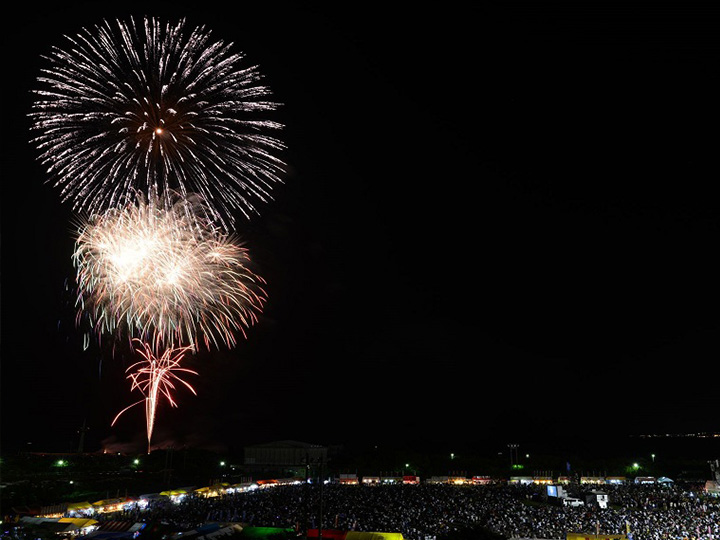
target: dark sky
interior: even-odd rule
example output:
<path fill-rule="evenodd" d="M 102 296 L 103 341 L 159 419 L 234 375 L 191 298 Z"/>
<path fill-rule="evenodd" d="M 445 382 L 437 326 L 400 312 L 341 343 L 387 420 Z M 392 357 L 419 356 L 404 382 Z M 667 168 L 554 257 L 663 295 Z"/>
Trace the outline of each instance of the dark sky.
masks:
<path fill-rule="evenodd" d="M 207 26 L 216 38 L 231 41 L 257 65 L 282 106 L 276 118 L 283 122 L 289 173 L 259 217 L 237 226 L 268 284 L 269 301 L 260 322 L 236 348 L 189 359 L 199 396 L 180 391 L 178 409 L 160 408 L 156 441 L 231 447 L 283 438 L 330 444 L 359 440 L 413 440 L 457 444 L 572 436 L 596 438 L 658 432 L 719 431 L 720 267 L 716 253 L 720 231 L 718 46 L 714 12 L 564 7 L 548 4 L 480 3 L 469 10 L 444 3 L 406 11 L 365 3 L 331 10 L 272 3 L 241 3 L 234 12 L 217 3 L 77 3 L 39 10 L 30 2 L 5 22 L 2 98 L 2 448 L 69 451 L 78 445 L 77 429 L 88 420 L 87 450 L 142 444 L 145 425 L 140 408 L 110 428 L 111 417 L 134 400 L 123 372 L 133 359 L 93 345 L 85 351 L 65 282 L 72 279 L 72 211 L 46 177 L 29 142 L 27 115 L 43 53 L 83 27 L 108 18 L 150 15 Z"/>

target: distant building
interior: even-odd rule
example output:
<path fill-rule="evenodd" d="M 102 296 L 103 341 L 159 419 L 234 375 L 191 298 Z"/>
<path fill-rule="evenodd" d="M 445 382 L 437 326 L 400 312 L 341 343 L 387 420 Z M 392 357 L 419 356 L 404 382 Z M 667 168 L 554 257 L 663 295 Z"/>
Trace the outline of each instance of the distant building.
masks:
<path fill-rule="evenodd" d="M 244 447 L 244 464 L 246 469 L 254 474 L 265 473 L 272 473 L 271 476 L 296 476 L 305 477 L 307 464 L 314 472 L 321 465 L 326 466 L 328 459 L 328 447 L 319 445 L 290 440 L 279 441 L 252 445 Z"/>

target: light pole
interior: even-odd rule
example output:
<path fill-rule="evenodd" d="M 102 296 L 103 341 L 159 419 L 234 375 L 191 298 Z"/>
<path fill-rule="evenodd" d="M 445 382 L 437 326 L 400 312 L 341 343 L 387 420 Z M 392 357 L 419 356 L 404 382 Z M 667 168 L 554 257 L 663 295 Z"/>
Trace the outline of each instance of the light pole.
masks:
<path fill-rule="evenodd" d="M 309 522 L 309 493 L 310 471 L 310 461 L 309 454 L 310 453 L 306 452 L 305 461 L 305 478 L 304 493 L 305 503 L 304 528 L 304 532 L 307 537 L 308 526 Z"/>
<path fill-rule="evenodd" d="M 322 456 L 319 459 L 319 487 L 320 491 L 319 504 L 319 512 L 318 535 L 318 539 L 322 540 L 323 514 L 323 461 Z"/>
<path fill-rule="evenodd" d="M 517 450 L 519 446 L 519 444 L 512 443 L 507 445 L 510 450 L 510 462 L 511 470 L 514 466 L 517 459 Z"/>

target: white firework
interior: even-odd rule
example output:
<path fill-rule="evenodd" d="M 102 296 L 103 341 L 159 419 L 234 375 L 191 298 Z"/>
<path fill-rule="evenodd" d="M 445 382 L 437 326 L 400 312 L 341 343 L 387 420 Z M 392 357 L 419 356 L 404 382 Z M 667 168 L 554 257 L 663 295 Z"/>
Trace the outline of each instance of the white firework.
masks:
<path fill-rule="evenodd" d="M 248 218 L 259 213 L 258 205 L 269 202 L 274 184 L 281 182 L 285 164 L 279 156 L 285 146 L 274 134 L 283 128 L 282 124 L 264 116 L 279 108 L 267 86 L 262 85 L 258 67 L 244 64 L 244 54 L 233 51 L 233 44 L 211 40 L 210 32 L 201 26 L 187 32 L 184 18 L 174 25 L 145 17 L 140 23 L 132 18 L 128 21 L 104 22 L 91 28 L 83 28 L 75 37 L 65 36 L 69 44 L 64 48 L 54 47 L 44 59 L 49 63 L 38 78 L 42 87 L 33 92 L 38 96 L 30 113 L 33 141 L 53 183 L 61 189 L 62 201 L 71 201 L 74 210 L 93 215 L 123 204 L 138 190 L 152 200 L 163 196 L 169 203 L 172 191 L 185 195 L 194 191 L 213 204 L 207 209 L 226 232 L 232 229 L 238 211 Z"/>
<path fill-rule="evenodd" d="M 86 314 L 97 333 L 125 334 L 151 344 L 156 351 L 188 344 L 196 350 L 199 343 L 204 343 L 206 348 L 236 345 L 236 334 L 255 324 L 266 300 L 263 279 L 252 271 L 248 250 L 209 222 L 204 227 L 197 213 L 198 201 L 192 198 L 181 199 L 168 208 L 163 201 L 140 201 L 107 211 L 82 222 L 78 232 L 73 260 L 77 270 L 78 300 L 79 313 Z"/>

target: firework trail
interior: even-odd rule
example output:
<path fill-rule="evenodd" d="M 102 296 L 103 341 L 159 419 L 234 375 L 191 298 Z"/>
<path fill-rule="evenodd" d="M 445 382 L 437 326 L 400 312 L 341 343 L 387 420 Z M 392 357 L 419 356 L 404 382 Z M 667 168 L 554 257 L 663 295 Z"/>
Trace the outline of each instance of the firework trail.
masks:
<path fill-rule="evenodd" d="M 197 375 L 195 371 L 180 367 L 180 363 L 185 354 L 193 349 L 190 346 L 166 349 L 158 358 L 149 345 L 133 338 L 133 341 L 140 345 L 136 350 L 144 359 L 129 367 L 126 371 L 130 371 L 137 368 L 136 372 L 129 374 L 127 378 L 132 381 L 131 390 L 139 390 L 145 397 L 141 400 L 127 407 L 118 413 L 111 423 L 111 427 L 123 413 L 134 406 L 144 402 L 147 428 L 148 453 L 149 453 L 159 399 L 164 396 L 173 408 L 178 406 L 173 397 L 173 392 L 176 388 L 175 383 L 180 383 L 196 394 L 194 388 L 178 376 L 177 371 Z"/>
<path fill-rule="evenodd" d="M 205 206 L 198 198 L 180 198 L 168 206 L 164 199 L 154 201 L 138 200 L 80 222 L 73 259 L 77 274 L 79 316 L 86 315 L 97 333 L 123 333 L 151 344 L 155 352 L 187 344 L 197 351 L 200 341 L 206 348 L 236 345 L 235 333 L 242 333 L 256 322 L 266 300 L 264 280 L 250 270 L 251 262 L 247 250 L 211 222 L 200 219 Z"/>
<path fill-rule="evenodd" d="M 213 204 L 209 214 L 228 232 L 233 227 L 235 210 L 247 217 L 257 213 L 256 204 L 268 202 L 273 185 L 279 181 L 285 165 L 277 155 L 285 145 L 273 135 L 284 126 L 263 116 L 280 106 L 269 99 L 272 91 L 259 83 L 261 77 L 256 66 L 244 66 L 244 54 L 232 52 L 232 43 L 211 40 L 210 32 L 200 26 L 187 33 L 184 19 L 173 25 L 150 17 L 137 22 L 131 18 L 128 22 L 104 23 L 82 30 L 74 37 L 67 36 L 67 48 L 55 48 L 44 58 L 49 64 L 37 79 L 42 85 L 30 114 L 32 131 L 38 134 L 32 139 L 51 178 L 61 189 L 62 201 L 72 201 L 74 210 L 94 215 L 127 202 L 134 189 L 152 198 L 164 197 L 169 202 L 171 192 L 198 193 Z"/>

